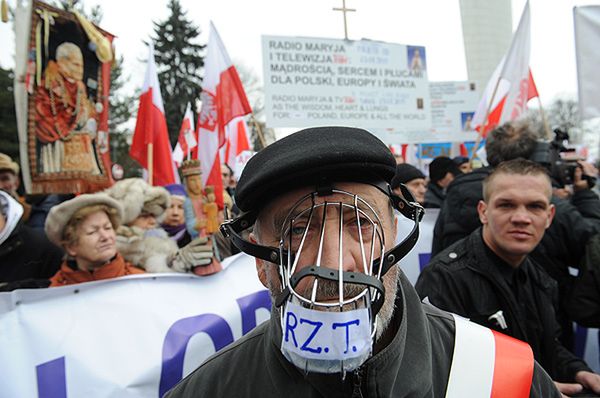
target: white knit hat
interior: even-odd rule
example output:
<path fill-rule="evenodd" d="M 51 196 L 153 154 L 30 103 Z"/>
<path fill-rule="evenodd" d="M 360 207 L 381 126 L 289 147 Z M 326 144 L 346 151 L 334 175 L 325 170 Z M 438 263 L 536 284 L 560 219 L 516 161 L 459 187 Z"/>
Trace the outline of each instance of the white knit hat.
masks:
<path fill-rule="evenodd" d="M 59 204 L 51 208 L 45 223 L 45 231 L 48 238 L 51 242 L 58 246 L 62 246 L 64 228 L 77 211 L 85 207 L 104 204 L 117 210 L 119 221 L 123 219 L 123 209 L 120 203 L 107 195 L 103 193 L 96 193 L 94 194 L 84 194 Z"/>
<path fill-rule="evenodd" d="M 135 220 L 142 212 L 151 214 L 158 218 L 160 223 L 160 218 L 170 205 L 170 194 L 165 188 L 161 187 L 150 186 L 147 182 L 140 178 L 129 178 L 118 182 L 104 192 L 122 204 L 124 211 L 123 223 L 127 224 Z"/>

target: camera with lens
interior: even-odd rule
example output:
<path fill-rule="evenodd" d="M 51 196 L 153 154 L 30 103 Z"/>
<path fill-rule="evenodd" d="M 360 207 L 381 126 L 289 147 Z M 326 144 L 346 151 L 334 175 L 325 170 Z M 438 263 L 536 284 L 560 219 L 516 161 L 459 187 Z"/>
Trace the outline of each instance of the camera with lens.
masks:
<path fill-rule="evenodd" d="M 553 183 L 561 188 L 567 185 L 573 184 L 574 180 L 575 170 L 580 166 L 576 159 L 564 159 L 561 154 L 564 153 L 575 153 L 575 148 L 568 148 L 569 133 L 558 128 L 553 130 L 555 135 L 553 141 L 539 141 L 530 157 L 531 160 L 545 166 L 548 170 Z M 587 181 L 589 189 L 595 185 L 596 179 L 594 176 L 590 176 L 583 174 L 582 178 Z"/>

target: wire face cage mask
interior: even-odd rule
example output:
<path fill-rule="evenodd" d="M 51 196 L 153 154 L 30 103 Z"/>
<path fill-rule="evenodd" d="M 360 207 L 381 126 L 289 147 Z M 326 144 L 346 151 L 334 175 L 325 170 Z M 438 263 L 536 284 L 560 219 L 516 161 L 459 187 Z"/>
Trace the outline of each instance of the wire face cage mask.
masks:
<path fill-rule="evenodd" d="M 367 201 L 352 193 L 331 187 L 321 188 L 300 198 L 291 208 L 280 227 L 278 248 L 263 246 L 243 240 L 238 232 L 249 227 L 256 220 L 256 214 L 248 213 L 223 224 L 222 231 L 244 252 L 278 265 L 281 292 L 275 296 L 275 304 L 279 309 L 282 332 L 281 351 L 290 362 L 306 372 L 333 373 L 351 371 L 357 368 L 370 357 L 377 329 L 377 315 L 383 304 L 385 291 L 382 278 L 389 269 L 413 247 L 418 238 L 418 225 L 423 213 L 422 207 L 413 201 L 409 191 L 403 188 L 404 198 L 392 194 L 387 183 L 370 183 L 389 196 L 394 207 L 415 223 L 412 231 L 401 243 L 386 253 L 381 217 L 389 217 L 390 209 L 383 209 L 384 214 L 379 214 Z"/>
<path fill-rule="evenodd" d="M 283 295 L 280 299 L 287 298 L 280 313 L 282 333 L 281 351 L 288 360 L 305 372 L 334 373 L 354 370 L 370 356 L 376 329 L 376 315 L 383 300 L 384 291 L 381 269 L 374 261 L 385 254 L 385 239 L 380 218 L 371 205 L 357 195 L 342 190 L 332 189 L 329 195 L 320 199 L 316 191 L 305 196 L 292 207 L 281 227 L 279 247 L 282 259 L 286 255 L 286 261 L 281 262 L 279 269 Z"/>

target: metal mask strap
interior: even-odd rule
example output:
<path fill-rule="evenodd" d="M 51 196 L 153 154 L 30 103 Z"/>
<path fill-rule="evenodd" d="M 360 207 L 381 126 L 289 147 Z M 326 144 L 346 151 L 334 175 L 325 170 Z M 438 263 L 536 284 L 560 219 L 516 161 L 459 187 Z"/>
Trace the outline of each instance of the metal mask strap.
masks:
<path fill-rule="evenodd" d="M 257 215 L 254 211 L 242 214 L 235 219 L 227 220 L 220 226 L 220 230 L 225 237 L 231 239 L 235 246 L 245 253 L 272 263 L 286 265 L 288 257 L 285 249 L 280 256 L 280 249 L 273 247 L 260 245 L 244 239 L 239 233 L 245 230 L 254 224 Z"/>
<path fill-rule="evenodd" d="M 349 283 L 365 286 L 376 289 L 380 293 L 377 300 L 372 304 L 373 313 L 377 313 L 383 303 L 383 297 L 385 292 L 385 288 L 381 280 L 362 273 L 343 271 L 341 275 L 343 281 Z M 312 266 L 303 268 L 290 277 L 290 286 L 294 289 L 303 278 L 311 276 L 332 281 L 339 281 L 340 273 L 334 269 L 323 267 Z M 285 302 L 291 293 L 289 286 L 278 294 L 275 300 L 275 304 L 278 308 Z"/>

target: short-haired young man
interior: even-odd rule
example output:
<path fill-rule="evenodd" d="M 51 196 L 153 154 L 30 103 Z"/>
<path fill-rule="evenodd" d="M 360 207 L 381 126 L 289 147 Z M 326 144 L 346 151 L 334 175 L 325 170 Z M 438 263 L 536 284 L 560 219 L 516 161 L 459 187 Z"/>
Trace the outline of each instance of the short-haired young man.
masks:
<path fill-rule="evenodd" d="M 579 268 L 584 256 L 586 244 L 591 237 L 600 232 L 600 198 L 590 188 L 583 175 L 595 176 L 597 172 L 591 164 L 579 161 L 581 168 L 575 171 L 572 197 L 568 201 L 553 196 L 551 202 L 557 207 L 553 223 L 546 231 L 542 240 L 531 255 L 559 285 L 559 315 L 562 331 L 561 340 L 568 349 L 573 349 L 574 341 L 571 321 L 573 317 L 565 306 L 574 279 L 569 272 L 569 267 Z M 538 135 L 531 123 L 526 120 L 515 120 L 497 127 L 488 134 L 485 146 L 488 161 L 490 166 L 477 169 L 470 173 L 458 176 L 448 187 L 446 197 L 435 225 L 432 246 L 432 257 L 456 242 L 465 237 L 481 226 L 477 210 L 477 204 L 482 198 L 482 181 L 501 162 L 519 158 L 530 159 L 538 145 Z"/>
<path fill-rule="evenodd" d="M 600 376 L 592 372 L 584 361 L 576 357 L 557 341 L 560 331 L 553 305 L 557 293 L 556 284 L 539 266 L 528 257 L 540 241 L 553 219 L 556 208 L 550 202 L 552 191 L 551 183 L 545 169 L 536 163 L 521 158 L 501 163 L 483 182 L 483 199 L 476 208 L 483 226 L 437 255 L 423 271 L 416 284 L 416 289 L 420 296 L 440 308 L 468 318 L 473 321 L 529 343 L 536 359 L 555 381 L 580 384 L 558 384 L 559 389 L 566 394 L 578 392 L 583 386 L 600 394 Z"/>

